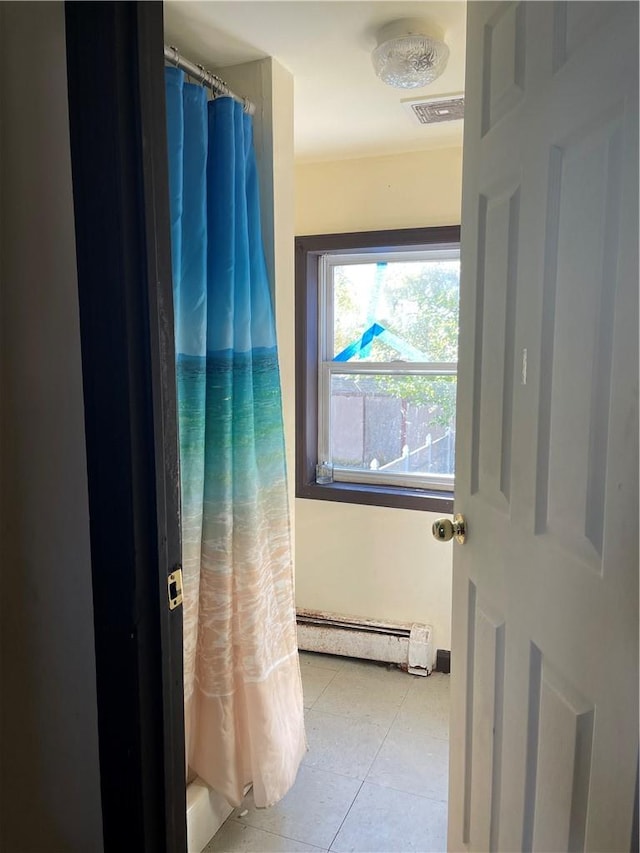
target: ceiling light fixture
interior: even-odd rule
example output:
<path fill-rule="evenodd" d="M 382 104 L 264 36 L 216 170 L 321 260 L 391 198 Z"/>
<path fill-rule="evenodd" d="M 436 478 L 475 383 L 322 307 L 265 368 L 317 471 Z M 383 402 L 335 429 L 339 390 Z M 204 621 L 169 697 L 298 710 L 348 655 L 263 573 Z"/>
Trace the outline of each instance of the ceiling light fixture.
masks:
<path fill-rule="evenodd" d="M 373 68 L 378 77 L 390 86 L 405 89 L 423 87 L 437 79 L 444 72 L 449 56 L 449 49 L 442 39 L 442 34 L 428 35 L 425 31 L 433 32 L 434 28 L 423 21 L 401 20 L 389 24 L 382 28 L 377 35 L 378 45 L 372 53 Z"/>

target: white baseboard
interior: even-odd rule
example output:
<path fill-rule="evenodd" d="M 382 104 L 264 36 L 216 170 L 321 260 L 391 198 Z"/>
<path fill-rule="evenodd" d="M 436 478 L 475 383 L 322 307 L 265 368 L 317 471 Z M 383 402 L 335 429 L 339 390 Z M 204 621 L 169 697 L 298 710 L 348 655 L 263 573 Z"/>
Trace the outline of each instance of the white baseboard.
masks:
<path fill-rule="evenodd" d="M 429 675 L 435 664 L 435 651 L 433 647 L 431 626 L 412 623 L 390 623 L 317 611 L 299 610 L 297 614 L 298 646 L 302 650 L 394 663 L 415 674 Z"/>

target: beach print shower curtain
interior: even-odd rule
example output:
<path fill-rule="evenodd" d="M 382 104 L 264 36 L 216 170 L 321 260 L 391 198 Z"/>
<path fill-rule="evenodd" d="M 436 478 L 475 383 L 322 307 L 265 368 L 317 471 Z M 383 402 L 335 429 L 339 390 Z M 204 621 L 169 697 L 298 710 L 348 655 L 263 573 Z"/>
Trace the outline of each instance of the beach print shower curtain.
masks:
<path fill-rule="evenodd" d="M 190 769 L 234 805 L 240 804 L 246 784 L 253 783 L 255 804 L 266 807 L 281 798 L 293 784 L 305 748 L 302 691 L 298 661 L 280 387 L 273 314 L 260 231 L 259 197 L 251 118 L 232 98 L 219 98 L 208 102 L 203 87 L 186 83 L 183 71 L 166 68 L 166 81 L 181 477 L 184 596 L 184 674 L 187 759 Z"/>

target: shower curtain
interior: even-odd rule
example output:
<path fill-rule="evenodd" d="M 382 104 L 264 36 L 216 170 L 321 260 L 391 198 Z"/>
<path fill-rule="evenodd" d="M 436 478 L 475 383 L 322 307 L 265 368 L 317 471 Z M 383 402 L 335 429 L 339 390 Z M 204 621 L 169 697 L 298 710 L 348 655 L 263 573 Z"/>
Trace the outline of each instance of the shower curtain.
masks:
<path fill-rule="evenodd" d="M 231 97 L 207 101 L 203 87 L 186 83 L 183 71 L 167 68 L 166 82 L 181 478 L 184 598 L 184 676 L 187 762 L 192 771 L 236 806 L 241 802 L 246 784 L 253 783 L 255 804 L 266 807 L 281 798 L 293 784 L 305 748 L 302 693 L 297 648 L 280 385 L 271 299 L 261 238 L 258 185 L 251 119 Z"/>

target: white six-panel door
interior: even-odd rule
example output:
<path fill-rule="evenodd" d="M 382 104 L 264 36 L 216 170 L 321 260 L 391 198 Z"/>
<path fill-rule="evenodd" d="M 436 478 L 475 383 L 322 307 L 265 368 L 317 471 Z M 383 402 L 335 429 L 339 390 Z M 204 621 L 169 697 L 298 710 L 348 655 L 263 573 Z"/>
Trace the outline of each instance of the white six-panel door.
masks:
<path fill-rule="evenodd" d="M 468 31 L 462 232 L 461 326 L 455 511 L 465 514 L 468 527 L 467 544 L 454 546 L 454 588 L 449 850 L 629 851 L 638 753 L 638 6 L 635 2 L 475 3 L 468 4 Z"/>

